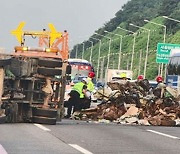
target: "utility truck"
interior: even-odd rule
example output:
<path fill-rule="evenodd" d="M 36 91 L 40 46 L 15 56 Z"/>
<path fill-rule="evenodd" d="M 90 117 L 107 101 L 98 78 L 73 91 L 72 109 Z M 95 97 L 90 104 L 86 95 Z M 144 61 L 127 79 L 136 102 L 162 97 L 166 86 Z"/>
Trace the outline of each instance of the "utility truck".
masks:
<path fill-rule="evenodd" d="M 178 89 L 179 93 L 180 91 L 180 49 L 171 49 L 170 53 L 169 62 L 167 65 L 166 79 L 166 83 L 167 85 L 172 87 L 176 89 Z"/>
<path fill-rule="evenodd" d="M 14 52 L 8 55 L 6 54 L 0 54 L 0 106 L 1 114 L 4 113 L 5 117 L 5 122 L 13 123 L 18 122 L 29 122 L 47 124 L 56 124 L 57 119 L 61 119 L 63 115 L 64 108 L 63 107 L 64 101 L 64 97 L 66 82 L 70 77 L 71 67 L 68 63 L 68 56 L 69 52 L 68 45 L 68 35 L 67 31 L 62 32 L 58 32 L 52 24 L 48 24 L 50 31 L 46 31 L 44 28 L 42 31 L 24 31 L 23 28 L 26 22 L 21 22 L 16 30 L 13 30 L 11 33 L 15 35 L 20 45 L 14 48 Z M 26 39 L 27 35 L 33 38 L 38 38 L 39 43 L 38 47 L 32 47 L 26 46 Z"/>
<path fill-rule="evenodd" d="M 127 74 L 126 75 L 126 79 L 127 77 L 130 81 L 131 80 L 133 76 L 133 72 L 129 70 L 123 70 L 113 69 L 109 69 L 107 70 L 106 81 L 105 80 L 106 83 L 109 82 L 114 79 L 120 79 L 120 77 L 121 73 Z"/>

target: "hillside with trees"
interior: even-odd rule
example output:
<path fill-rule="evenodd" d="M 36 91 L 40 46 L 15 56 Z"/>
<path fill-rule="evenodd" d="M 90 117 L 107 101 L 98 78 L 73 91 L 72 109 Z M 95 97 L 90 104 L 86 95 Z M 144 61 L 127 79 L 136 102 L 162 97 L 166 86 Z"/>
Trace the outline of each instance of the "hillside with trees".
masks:
<path fill-rule="evenodd" d="M 148 53 L 147 70 L 146 77 L 149 79 L 154 79 L 157 75 L 159 71 L 158 70 L 160 65 L 156 63 L 156 53 L 157 43 L 164 43 L 180 44 L 180 23 L 168 19 L 162 16 L 167 16 L 174 19 L 180 20 L 180 4 L 179 0 L 132 0 L 125 4 L 115 15 L 111 20 L 95 31 L 98 35 L 94 33 L 91 37 L 80 44 L 75 45 L 71 52 L 71 58 L 75 57 L 77 51 L 77 57 L 81 58 L 83 53 L 83 47 L 82 43 L 84 43 L 85 50 L 84 53 L 83 58 L 89 60 L 92 51 L 92 63 L 95 67 L 95 71 L 97 70 L 99 53 L 99 46 L 100 48 L 100 65 L 100 69 L 105 69 L 107 65 L 108 60 L 107 56 L 110 50 L 109 68 L 119 69 L 132 69 L 134 74 L 134 78 L 139 74 L 143 74 L 147 49 L 147 43 L 148 45 Z M 121 50 L 121 58 L 119 64 L 119 54 Z M 139 28 L 131 25 L 131 24 L 136 25 L 143 28 Z M 150 30 L 149 37 L 149 43 L 148 40 L 148 30 Z M 100 45 L 100 41 L 96 39 L 100 39 L 102 43 L 101 48 Z M 107 37 L 111 38 L 111 45 L 108 38 Z M 93 41 L 93 46 L 91 46 L 91 41 Z M 131 56 L 134 51 L 133 57 Z M 143 21 L 147 20 L 151 22 Z M 153 22 L 157 24 L 149 23 Z M 166 25 L 166 31 L 164 30 Z M 122 43 L 121 40 L 121 35 L 122 37 Z M 117 28 L 119 27 L 123 29 Z"/>

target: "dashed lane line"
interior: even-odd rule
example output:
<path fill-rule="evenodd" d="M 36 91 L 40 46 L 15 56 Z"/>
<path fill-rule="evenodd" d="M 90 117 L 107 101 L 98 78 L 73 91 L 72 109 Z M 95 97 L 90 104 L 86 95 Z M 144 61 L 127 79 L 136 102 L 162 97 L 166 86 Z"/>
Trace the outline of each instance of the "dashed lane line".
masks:
<path fill-rule="evenodd" d="M 76 144 L 68 144 L 77 150 L 83 153 L 84 154 L 93 154 L 93 153 L 83 148 Z"/>
<path fill-rule="evenodd" d="M 174 136 L 163 133 L 157 131 L 151 130 L 147 130 L 147 131 L 160 135 L 174 139 L 180 139 L 179 137 Z"/>
<path fill-rule="evenodd" d="M 93 153 L 79 146 L 79 145 L 76 144 L 69 144 L 70 146 L 83 153 L 83 154 L 94 154 Z M 49 129 L 40 124 L 33 124 L 39 128 L 44 130 L 44 131 L 52 131 Z M 1 151 L 0 151 L 1 152 Z M 0 154 L 1 154 L 1 153 Z M 4 154 L 4 153 L 3 153 Z M 6 153 L 5 154 L 6 154 Z"/>
<path fill-rule="evenodd" d="M 51 131 L 51 130 L 47 128 L 40 124 L 33 124 L 38 127 L 39 127 L 39 128 L 44 130 L 45 131 Z"/>

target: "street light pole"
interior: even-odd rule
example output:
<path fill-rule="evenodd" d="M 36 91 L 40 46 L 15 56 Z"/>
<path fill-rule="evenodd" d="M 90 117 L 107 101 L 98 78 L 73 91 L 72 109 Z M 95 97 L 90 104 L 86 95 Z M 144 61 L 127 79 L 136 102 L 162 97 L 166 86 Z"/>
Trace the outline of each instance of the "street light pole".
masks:
<path fill-rule="evenodd" d="M 89 40 L 87 41 L 91 42 L 91 47 L 90 58 L 89 60 L 92 64 L 92 55 L 93 45 L 93 41 L 89 41 Z"/>
<path fill-rule="evenodd" d="M 120 37 L 120 41 L 119 50 L 119 58 L 118 65 L 118 69 L 120 69 L 121 57 L 122 43 L 122 37 L 124 36 L 117 34 L 107 31 L 103 31 L 106 32 L 107 32 L 107 33 L 115 35 Z"/>
<path fill-rule="evenodd" d="M 166 26 L 158 23 L 147 20 L 143 20 L 146 22 L 157 25 L 164 27 L 164 38 L 163 43 L 165 43 L 166 39 Z"/>
<path fill-rule="evenodd" d="M 136 37 L 136 33 L 134 33 L 133 46 L 132 53 L 131 62 L 131 66 L 130 70 L 132 71 L 133 67 L 134 57 L 135 43 Z"/>
<path fill-rule="evenodd" d="M 110 39 L 109 40 L 109 50 L 108 55 L 107 68 L 108 70 L 109 66 L 110 55 L 111 49 L 111 38 L 97 33 L 94 34 Z"/>
<path fill-rule="evenodd" d="M 134 35 L 133 42 L 133 46 L 131 60 L 131 66 L 130 70 L 134 69 L 133 68 L 134 55 L 135 49 L 135 42 L 137 33 L 134 32 L 120 27 L 116 27 L 119 29 L 132 33 Z"/>
<path fill-rule="evenodd" d="M 167 42 L 166 41 L 166 26 L 158 23 L 153 22 L 148 20 L 144 20 L 144 21 L 152 24 L 157 25 L 164 27 L 164 36 L 163 43 Z M 159 72 L 162 72 L 158 74 L 161 74 L 162 77 L 163 69 L 163 62 L 161 65 L 161 71 Z"/>
<path fill-rule="evenodd" d="M 103 79 L 104 65 L 105 58 L 106 58 L 114 54 L 112 53 L 113 54 L 108 54 L 105 56 L 100 57 L 100 59 L 103 58 L 101 65 L 101 69 L 100 78 L 101 82 Z M 105 77 L 108 77 L 106 75 L 107 71 L 105 71 Z"/>
<path fill-rule="evenodd" d="M 78 49 L 78 45 L 77 43 L 76 50 L 76 55 L 75 56 L 77 60 L 77 55 Z"/>
<path fill-rule="evenodd" d="M 101 63 L 101 70 L 100 77 L 100 81 L 103 81 L 103 77 L 104 69 L 104 62 L 105 56 L 101 56 L 103 57 L 100 57 L 100 59 L 103 58 L 102 62 Z"/>
<path fill-rule="evenodd" d="M 139 65 L 138 69 L 139 67 L 138 72 L 138 77 L 140 75 L 141 71 L 141 67 L 142 55 L 142 51 L 140 49 L 139 61 Z"/>
<path fill-rule="evenodd" d="M 70 60 L 71 56 L 72 50 L 69 50 L 68 60 L 69 58 Z"/>
<path fill-rule="evenodd" d="M 90 38 L 100 41 L 99 42 L 99 47 L 98 56 L 98 60 L 97 73 L 97 80 L 99 75 L 100 59 L 101 49 L 101 44 L 102 44 L 101 40 L 93 37 Z"/>
<path fill-rule="evenodd" d="M 84 59 L 84 49 L 85 43 L 83 41 L 82 45 L 83 43 L 83 48 L 82 55 L 82 59 Z"/>
<path fill-rule="evenodd" d="M 180 20 L 175 19 L 165 16 L 163 16 L 164 18 L 175 21 L 180 23 Z"/>
<path fill-rule="evenodd" d="M 146 76 L 147 63 L 148 57 L 149 48 L 150 34 L 150 30 L 146 28 L 135 25 L 131 23 L 130 24 L 130 25 L 136 27 L 140 29 L 144 29 L 144 30 L 148 31 L 148 35 L 146 49 L 146 53 L 144 67 L 144 79 Z"/>

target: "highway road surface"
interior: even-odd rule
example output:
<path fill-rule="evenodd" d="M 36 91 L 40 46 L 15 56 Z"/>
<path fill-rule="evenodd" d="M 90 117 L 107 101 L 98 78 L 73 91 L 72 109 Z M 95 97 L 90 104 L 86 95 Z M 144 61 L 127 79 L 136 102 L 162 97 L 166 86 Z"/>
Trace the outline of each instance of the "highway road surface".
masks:
<path fill-rule="evenodd" d="M 11 124 L 0 124 L 0 154 L 64 154 L 129 154 L 176 154 L 180 153 L 180 127 L 163 127 L 126 125 L 122 125 L 110 123 L 100 123 L 80 121 L 70 120 L 63 120 L 56 125 L 51 125 L 29 124 L 25 123 Z"/>

